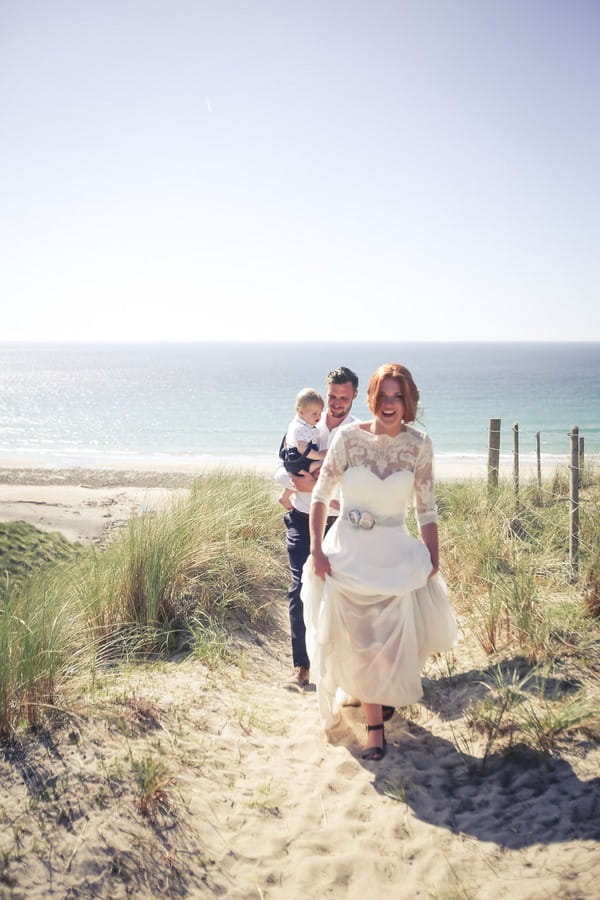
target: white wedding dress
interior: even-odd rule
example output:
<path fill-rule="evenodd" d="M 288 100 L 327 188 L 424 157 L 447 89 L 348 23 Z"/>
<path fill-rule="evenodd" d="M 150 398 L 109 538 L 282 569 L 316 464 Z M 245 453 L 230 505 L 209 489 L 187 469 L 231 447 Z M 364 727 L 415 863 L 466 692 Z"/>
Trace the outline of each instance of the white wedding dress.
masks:
<path fill-rule="evenodd" d="M 420 670 L 431 652 L 448 650 L 457 642 L 456 622 L 441 574 L 428 578 L 432 567 L 428 547 L 410 534 L 404 522 L 408 503 L 414 493 L 418 523 L 422 525 L 436 521 L 431 440 L 422 432 L 408 425 L 397 437 L 371 433 L 355 422 L 336 431 L 313 493 L 313 501 L 327 502 L 339 486 L 341 514 L 324 539 L 323 549 L 331 564 L 331 575 L 324 581 L 313 574 L 311 556 L 304 567 L 302 596 L 312 679 L 317 686 L 321 718 L 325 729 L 333 726 L 337 720 L 336 688 L 340 688 L 366 702 L 406 707 L 422 696 Z"/>

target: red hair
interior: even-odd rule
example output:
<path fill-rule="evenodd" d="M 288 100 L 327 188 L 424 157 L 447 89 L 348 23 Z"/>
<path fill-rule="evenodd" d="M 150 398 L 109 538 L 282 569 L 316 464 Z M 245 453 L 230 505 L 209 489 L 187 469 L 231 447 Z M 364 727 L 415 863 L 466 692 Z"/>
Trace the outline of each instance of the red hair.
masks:
<path fill-rule="evenodd" d="M 409 371 L 404 365 L 391 363 L 382 365 L 374 372 L 370 379 L 367 390 L 367 398 L 369 407 L 372 413 L 376 415 L 381 405 L 380 395 L 381 385 L 385 378 L 393 378 L 398 382 L 403 398 L 405 409 L 403 419 L 404 423 L 412 423 L 416 420 L 419 392 Z"/>

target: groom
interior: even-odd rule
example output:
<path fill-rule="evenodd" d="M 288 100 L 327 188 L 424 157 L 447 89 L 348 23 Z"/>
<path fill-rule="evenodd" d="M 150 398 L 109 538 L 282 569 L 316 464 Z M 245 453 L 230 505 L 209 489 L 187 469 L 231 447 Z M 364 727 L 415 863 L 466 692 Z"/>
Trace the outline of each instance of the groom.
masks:
<path fill-rule="evenodd" d="M 317 479 L 308 473 L 292 477 L 281 467 L 274 476 L 281 485 L 288 485 L 291 479 L 295 492 L 291 497 L 292 509 L 283 517 L 287 529 L 286 542 L 291 580 L 291 587 L 288 593 L 291 634 L 292 655 L 294 671 L 283 686 L 301 691 L 309 683 L 310 665 L 305 642 L 305 627 L 302 601 L 300 596 L 302 585 L 302 569 L 310 553 L 309 516 L 312 491 Z M 319 450 L 328 450 L 335 428 L 356 421 L 350 410 L 358 392 L 358 376 L 344 365 L 328 373 L 326 381 L 326 414 L 316 426 L 319 433 Z M 338 511 L 330 510 L 334 515 L 329 515 L 327 528 L 334 522 Z"/>

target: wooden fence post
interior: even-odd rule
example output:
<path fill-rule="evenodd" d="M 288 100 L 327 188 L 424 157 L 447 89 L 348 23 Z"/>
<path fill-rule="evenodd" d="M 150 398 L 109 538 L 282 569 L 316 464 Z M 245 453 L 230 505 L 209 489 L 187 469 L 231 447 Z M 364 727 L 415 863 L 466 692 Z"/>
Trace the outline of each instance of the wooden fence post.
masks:
<path fill-rule="evenodd" d="M 580 485 L 583 477 L 584 467 L 584 436 L 580 434 L 579 439 L 579 473 L 580 475 L 579 480 Z"/>
<path fill-rule="evenodd" d="M 542 480 L 541 475 L 541 446 L 540 433 L 539 430 L 536 434 L 536 447 L 537 469 L 537 473 L 538 489 L 542 490 L 541 489 Z"/>
<path fill-rule="evenodd" d="M 499 463 L 501 419 L 489 419 L 488 444 L 488 487 L 498 487 Z"/>
<path fill-rule="evenodd" d="M 570 552 L 571 577 L 574 582 L 577 578 L 578 574 L 579 550 L 579 430 L 577 426 L 573 426 L 570 433 L 571 444 L 570 463 Z"/>
<path fill-rule="evenodd" d="M 516 421 L 513 425 L 513 474 L 515 497 L 516 506 L 518 509 L 519 503 L 519 426 Z"/>

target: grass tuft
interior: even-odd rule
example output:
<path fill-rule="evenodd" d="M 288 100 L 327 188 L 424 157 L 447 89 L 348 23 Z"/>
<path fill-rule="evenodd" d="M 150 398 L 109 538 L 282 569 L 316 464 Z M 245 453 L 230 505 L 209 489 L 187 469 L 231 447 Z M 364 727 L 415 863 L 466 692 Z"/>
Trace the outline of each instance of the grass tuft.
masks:
<path fill-rule="evenodd" d="M 216 473 L 199 479 L 183 499 L 174 500 L 164 512 L 135 515 L 106 549 L 85 551 L 55 536 L 48 537 L 30 528 L 4 527 L 3 558 L 7 573 L 0 608 L 0 739 L 8 739 L 22 726 L 36 727 L 47 710 L 52 708 L 61 682 L 76 674 L 90 673 L 110 660 L 153 657 L 188 648 L 213 666 L 225 656 L 229 634 L 242 622 L 267 627 L 271 604 L 286 591 L 287 569 L 283 556 L 280 510 L 274 505 L 270 484 L 257 475 Z"/>
<path fill-rule="evenodd" d="M 4 573 L 0 610 L 0 739 L 8 740 L 23 728 L 37 728 L 56 704 L 63 685 L 77 677 L 92 680 L 100 667 L 127 659 L 152 659 L 174 653 L 191 653 L 211 668 L 235 657 L 235 633 L 241 628 L 267 629 L 272 605 L 286 595 L 288 578 L 281 514 L 269 482 L 258 475 L 217 472 L 198 479 L 189 492 L 161 512 L 135 514 L 105 550 L 87 550 L 18 523 L 1 531 L 0 552 Z M 484 762 L 494 748 L 511 746 L 518 740 L 549 753 L 563 735 L 585 729 L 595 734 L 598 726 L 589 710 L 598 705 L 600 554 L 600 480 L 590 466 L 581 490 L 580 580 L 572 583 L 568 543 L 568 512 L 562 471 L 544 485 L 522 485 L 517 511 L 510 483 L 502 483 L 491 493 L 484 482 L 441 484 L 438 490 L 443 571 L 463 627 L 470 629 L 490 658 L 485 698 L 468 709 L 467 719 L 472 731 L 484 735 Z M 550 683 L 585 684 L 585 674 L 592 690 L 567 697 L 551 695 Z M 469 745 L 464 736 L 462 751 L 467 759 Z M 127 733 L 127 716 L 123 710 L 123 727 Z M 156 784 L 162 783 L 157 770 L 153 773 Z M 516 668 L 507 662 L 522 660 Z"/>

